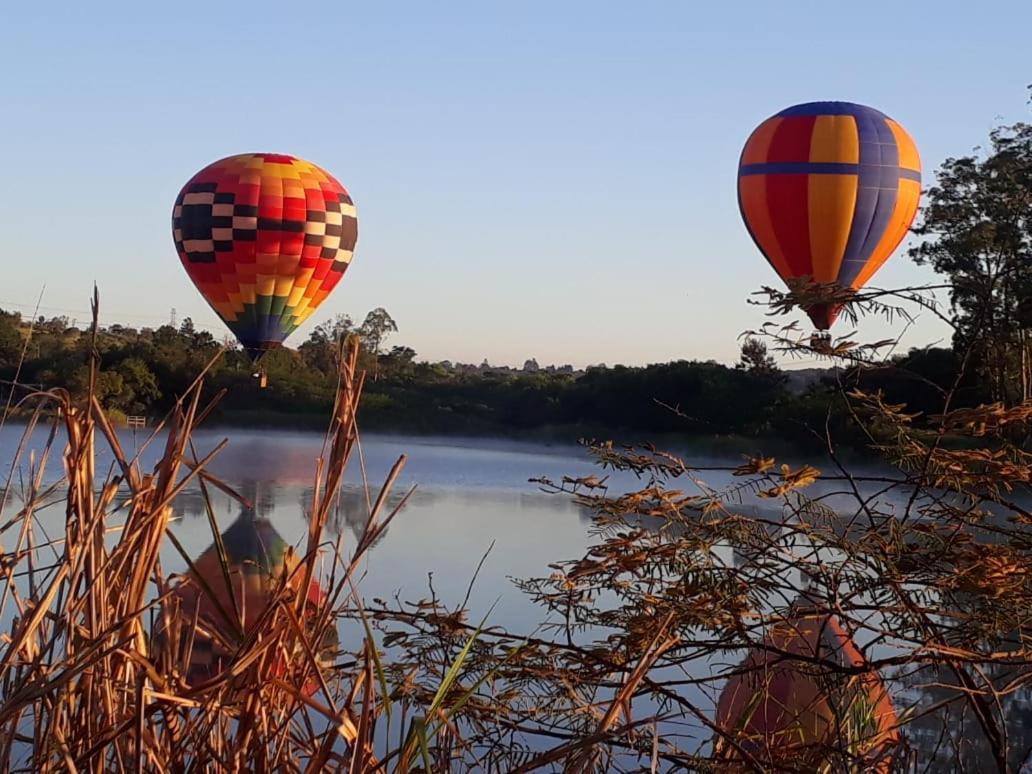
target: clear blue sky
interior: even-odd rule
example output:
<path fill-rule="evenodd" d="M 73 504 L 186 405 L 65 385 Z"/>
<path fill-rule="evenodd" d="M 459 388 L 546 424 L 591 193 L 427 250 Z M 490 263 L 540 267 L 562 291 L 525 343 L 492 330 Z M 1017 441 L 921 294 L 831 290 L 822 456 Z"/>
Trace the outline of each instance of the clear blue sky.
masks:
<path fill-rule="evenodd" d="M 428 359 L 504 362 L 640 363 L 679 358 L 734 360 L 738 334 L 764 318 L 744 301 L 751 290 L 777 279 L 750 242 L 736 211 L 735 172 L 740 147 L 755 124 L 790 103 L 840 98 L 876 106 L 907 126 L 921 149 L 927 178 L 943 159 L 982 144 L 994 123 L 1029 118 L 1024 86 L 1032 80 L 1032 3 L 1015 0 L 980 9 L 969 2 L 547 2 L 241 3 L 18 3 L 5 6 L 0 32 L 0 137 L 6 150 L 0 181 L 0 307 L 31 306 L 45 282 L 44 312 L 85 318 L 92 281 L 99 283 L 105 320 L 155 326 L 167 320 L 170 307 L 221 335 L 220 323 L 191 285 L 173 250 L 169 221 L 173 198 L 190 174 L 219 157 L 243 151 L 275 151 L 299 155 L 329 169 L 350 189 L 358 207 L 361 235 L 352 269 L 311 322 L 384 305 L 400 324 L 397 339 Z M 898 256 L 873 281 L 881 287 L 931 277 Z M 915 346 L 945 335 L 942 327 L 923 318 L 907 337 Z M 862 333 L 879 337 L 885 328 L 869 322 Z"/>

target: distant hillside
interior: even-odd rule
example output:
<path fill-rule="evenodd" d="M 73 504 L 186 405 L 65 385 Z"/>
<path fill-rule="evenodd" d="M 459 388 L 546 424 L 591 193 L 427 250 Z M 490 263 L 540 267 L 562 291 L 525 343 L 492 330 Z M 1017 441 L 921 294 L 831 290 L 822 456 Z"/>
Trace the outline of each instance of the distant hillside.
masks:
<path fill-rule="evenodd" d="M 826 378 L 834 378 L 836 374 L 841 372 L 842 368 L 804 368 L 800 369 L 782 371 L 786 378 L 786 387 L 788 391 L 797 394 L 805 392 L 808 387 Z"/>

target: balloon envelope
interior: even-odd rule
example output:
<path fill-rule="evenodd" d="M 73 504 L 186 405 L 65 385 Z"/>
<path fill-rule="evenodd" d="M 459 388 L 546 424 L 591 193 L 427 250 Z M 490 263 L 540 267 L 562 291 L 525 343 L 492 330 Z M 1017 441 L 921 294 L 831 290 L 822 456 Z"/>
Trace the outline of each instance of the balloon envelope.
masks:
<path fill-rule="evenodd" d="M 223 566 L 218 549 L 214 544 L 194 560 L 192 568 L 173 589 L 184 634 L 194 630 L 188 641 L 186 680 L 193 686 L 217 676 L 232 663 L 236 628 L 225 618 L 238 610 L 242 618 L 238 624 L 245 635 L 249 635 L 259 626 L 268 607 L 285 581 L 298 588 L 303 578 L 292 550 L 269 521 L 256 515 L 253 510 L 244 510 L 220 536 L 228 564 Z M 335 624 L 331 622 L 315 644 L 319 660 L 333 656 L 338 644 Z M 306 590 L 307 614 L 310 619 L 325 600 L 325 593 L 314 577 Z M 285 654 L 279 653 L 272 672 L 280 676 L 286 671 Z M 307 695 L 314 693 L 318 685 L 313 677 L 302 688 Z M 167 635 L 159 633 L 158 641 L 167 649 Z M 303 662 L 304 655 L 295 653 L 292 657 Z"/>
<path fill-rule="evenodd" d="M 279 346 L 327 297 L 349 266 L 357 239 L 356 209 L 346 189 L 332 176 L 314 164 L 286 154 L 254 153 L 233 156 L 214 162 L 193 176 L 178 194 L 173 211 L 173 235 L 177 251 L 190 278 L 254 360 L 268 350 Z"/>
<path fill-rule="evenodd" d="M 753 240 L 783 280 L 805 279 L 859 290 L 886 261 L 906 235 L 917 212 L 920 195 L 921 166 L 917 148 L 905 128 L 884 114 L 866 106 L 843 102 L 813 102 L 790 107 L 763 122 L 750 136 L 741 155 L 738 173 L 738 196 L 741 213 Z M 818 329 L 827 329 L 834 321 L 839 309 L 820 304 L 807 310 Z"/>
<path fill-rule="evenodd" d="M 869 767 L 865 770 L 887 774 L 891 769 L 891 760 L 899 740 L 899 720 L 885 685 L 875 671 L 862 672 L 837 681 L 835 667 L 852 668 L 867 666 L 867 661 L 834 615 L 815 614 L 800 608 L 798 616 L 773 624 L 764 637 L 763 648 L 752 650 L 721 691 L 715 721 L 723 733 L 732 737 L 739 748 L 763 759 L 770 757 L 799 765 L 810 756 L 819 761 L 829 748 L 843 745 L 860 757 Z M 720 736 L 715 739 L 717 758 L 737 760 L 738 752 Z"/>

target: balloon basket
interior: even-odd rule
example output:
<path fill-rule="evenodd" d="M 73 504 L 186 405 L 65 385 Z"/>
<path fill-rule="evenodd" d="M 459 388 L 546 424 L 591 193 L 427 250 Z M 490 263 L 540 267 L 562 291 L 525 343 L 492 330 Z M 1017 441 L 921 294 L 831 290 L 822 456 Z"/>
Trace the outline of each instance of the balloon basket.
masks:
<path fill-rule="evenodd" d="M 811 349 L 819 353 L 827 352 L 831 350 L 832 342 L 832 337 L 829 331 L 816 331 L 811 334 L 809 344 Z"/>

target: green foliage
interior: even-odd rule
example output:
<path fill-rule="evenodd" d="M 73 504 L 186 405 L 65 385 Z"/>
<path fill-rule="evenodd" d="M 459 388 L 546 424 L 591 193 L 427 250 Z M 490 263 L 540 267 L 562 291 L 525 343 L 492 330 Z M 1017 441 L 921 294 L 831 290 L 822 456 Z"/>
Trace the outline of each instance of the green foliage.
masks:
<path fill-rule="evenodd" d="M 805 389 L 792 388 L 760 341 L 746 339 L 740 364 L 733 368 L 714 362 L 678 361 L 641 367 L 595 366 L 580 374 L 569 368 L 526 367 L 522 370 L 420 362 L 414 349 L 398 344 L 376 357 L 366 350 L 359 365 L 376 377 L 368 382 L 359 413 L 364 428 L 390 431 L 445 434 L 543 434 L 564 436 L 621 434 L 772 438 L 798 446 L 823 449 L 828 427 L 840 442 L 861 445 L 867 442 L 836 393 L 836 384 L 815 382 Z M 207 374 L 204 392 L 227 391 L 215 419 L 260 424 L 317 425 L 331 408 L 337 379 L 338 340 L 347 334 L 371 335 L 365 322 L 357 331 L 350 317 L 342 315 L 316 328 L 298 349 L 283 348 L 269 352 L 262 361 L 268 387 L 260 390 L 254 366 L 241 350 L 227 350 Z M 107 411 L 148 415 L 164 413 L 220 349 L 213 337 L 185 318 L 179 328 L 164 326 L 153 330 L 114 325 L 99 330 L 95 346 L 101 362 L 94 392 Z M 846 385 L 885 392 L 887 399 L 930 411 L 960 366 L 951 349 L 916 350 L 896 361 L 896 369 L 845 372 Z M 20 382 L 69 389 L 80 400 L 88 390 L 89 338 L 59 318 L 35 323 Z M 0 378 L 11 380 L 29 327 L 17 316 L 0 312 Z M 367 315 L 382 336 L 393 330 L 389 314 Z M 964 394 L 974 402 L 981 394 L 973 382 Z"/>
<path fill-rule="evenodd" d="M 1030 398 L 1029 359 L 1029 333 L 1032 328 L 1032 265 L 1029 261 L 1032 239 L 1032 124 L 1018 124 L 993 130 L 990 135 L 988 153 L 983 157 L 970 156 L 948 159 L 938 170 L 937 184 L 928 189 L 921 223 L 914 233 L 924 237 L 909 253 L 918 264 L 927 264 L 948 279 L 955 329 L 953 345 L 958 352 L 970 351 L 994 399 L 1010 404 Z"/>
<path fill-rule="evenodd" d="M 358 331 L 360 337 L 365 348 L 375 356 L 379 354 L 383 342 L 389 334 L 398 330 L 397 324 L 384 308 L 379 307 L 369 312 Z"/>
<path fill-rule="evenodd" d="M 748 336 L 743 342 L 740 352 L 740 358 L 737 368 L 748 371 L 754 374 L 764 374 L 772 376 L 779 376 L 779 370 L 773 357 L 770 356 L 766 344 L 753 336 Z"/>
<path fill-rule="evenodd" d="M 856 386 L 869 392 L 882 391 L 891 403 L 906 404 L 908 411 L 918 412 L 922 418 L 941 411 L 945 395 L 952 390 L 961 370 L 961 360 L 952 349 L 931 347 L 920 349 L 911 349 L 908 354 L 894 357 L 882 367 L 852 371 L 844 380 L 851 387 Z M 958 383 L 953 402 L 954 407 L 972 406 L 990 400 L 989 391 L 968 372 Z"/>
<path fill-rule="evenodd" d="M 12 367 L 16 366 L 23 344 L 23 339 L 19 329 L 20 321 L 20 315 L 7 313 L 0 311 L 0 367 Z"/>

